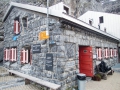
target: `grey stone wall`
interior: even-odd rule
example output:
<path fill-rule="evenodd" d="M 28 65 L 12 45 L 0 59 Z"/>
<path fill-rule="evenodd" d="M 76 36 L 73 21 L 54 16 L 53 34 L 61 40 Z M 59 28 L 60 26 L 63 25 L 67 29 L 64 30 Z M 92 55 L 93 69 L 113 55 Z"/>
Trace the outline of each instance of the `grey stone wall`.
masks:
<path fill-rule="evenodd" d="M 53 72 L 45 70 L 45 59 L 47 51 L 48 51 L 47 47 L 46 43 L 47 44 L 46 40 L 41 40 L 43 41 L 38 40 L 38 35 L 40 31 L 42 31 L 46 30 L 46 15 L 35 12 L 23 10 L 24 9 L 14 8 L 6 20 L 4 24 L 4 37 L 5 35 L 4 42 L 4 48 L 9 47 L 17 46 L 17 62 L 12 63 L 6 62 L 4 60 L 4 66 L 8 68 L 17 70 L 20 72 L 24 73 L 29 74 L 32 76 L 48 81 L 58 84 L 60 84 L 62 86 L 61 90 L 64 90 L 70 87 L 75 87 L 73 86 L 77 85 L 76 74 L 80 73 L 79 72 L 79 45 L 92 46 L 93 48 L 93 54 L 96 54 L 95 48 L 98 47 L 102 47 L 102 48 L 106 47 L 113 48 L 117 48 L 117 44 L 115 41 L 111 40 L 108 38 L 103 37 L 97 34 L 94 34 L 78 28 L 72 27 L 71 26 L 60 23 L 58 18 L 52 17 L 50 15 L 50 22 L 54 22 L 55 23 L 50 23 L 49 27 L 50 31 L 50 41 L 54 41 L 55 43 L 54 45 L 50 45 L 50 51 L 53 55 Z M 34 44 L 41 44 L 41 53 L 36 54 L 32 54 L 32 64 L 21 65 L 20 58 L 20 52 L 23 46 L 26 45 L 32 45 Z M 20 16 L 20 18 L 27 16 L 28 16 L 28 28 L 23 30 L 22 26 L 20 29 L 21 32 L 18 37 L 17 41 L 13 41 L 12 39 L 14 35 L 13 33 L 14 19 L 14 18 L 18 16 Z M 105 60 L 109 65 L 113 65 L 117 60 L 117 56 L 116 58 L 112 58 L 107 60 Z M 94 66 L 98 63 L 96 59 L 93 59 L 93 66 Z"/>

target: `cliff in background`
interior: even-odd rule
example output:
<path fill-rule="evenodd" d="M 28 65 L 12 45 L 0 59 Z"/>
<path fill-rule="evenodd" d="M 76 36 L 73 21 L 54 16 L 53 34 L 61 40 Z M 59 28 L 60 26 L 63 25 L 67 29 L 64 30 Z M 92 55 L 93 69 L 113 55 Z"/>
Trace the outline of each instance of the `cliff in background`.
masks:
<path fill-rule="evenodd" d="M 76 18 L 85 13 L 85 12 L 90 10 L 95 11 L 106 12 L 111 13 L 120 14 L 120 0 L 115 0 L 117 1 L 113 0 L 49 0 L 50 1 L 49 5 L 50 3 L 50 6 L 58 3 L 62 1 L 71 8 L 71 10 L 72 16 L 76 17 Z M 0 0 L 0 31 L 3 30 L 2 19 L 8 7 L 10 2 L 12 1 L 14 2 L 28 4 L 42 7 L 46 7 L 47 3 L 46 2 L 47 0 Z"/>

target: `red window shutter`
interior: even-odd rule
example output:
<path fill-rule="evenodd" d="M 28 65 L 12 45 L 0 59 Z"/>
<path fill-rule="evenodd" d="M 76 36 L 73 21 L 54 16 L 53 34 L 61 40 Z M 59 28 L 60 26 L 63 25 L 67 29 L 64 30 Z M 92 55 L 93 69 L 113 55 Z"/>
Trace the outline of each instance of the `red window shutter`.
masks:
<path fill-rule="evenodd" d="M 15 47 L 15 62 L 17 59 L 17 49 Z"/>
<path fill-rule="evenodd" d="M 106 59 L 108 56 L 108 52 L 106 47 Z"/>
<path fill-rule="evenodd" d="M 10 61 L 12 61 L 12 49 L 10 49 Z"/>
<path fill-rule="evenodd" d="M 108 50 L 109 54 L 109 57 L 111 57 L 110 53 L 111 54 L 110 48 L 109 50 L 108 48 L 109 52 Z"/>
<path fill-rule="evenodd" d="M 14 48 L 12 48 L 12 60 L 10 61 L 14 61 L 14 56 L 15 52 L 14 54 Z"/>
<path fill-rule="evenodd" d="M 106 55 L 106 50 L 104 48 L 104 59 Z"/>
<path fill-rule="evenodd" d="M 102 57 L 102 50 L 103 49 L 99 48 L 99 58 L 101 61 Z"/>
<path fill-rule="evenodd" d="M 4 60 L 6 60 L 6 48 L 4 51 Z"/>
<path fill-rule="evenodd" d="M 111 55 L 113 58 L 113 48 L 111 51 L 112 55 Z"/>
<path fill-rule="evenodd" d="M 18 20 L 15 20 L 14 23 L 14 33 L 17 34 L 20 32 L 20 24 Z"/>
<path fill-rule="evenodd" d="M 26 63 L 27 55 L 26 50 L 25 52 L 25 61 Z"/>
<path fill-rule="evenodd" d="M 100 59 L 100 47 L 98 50 L 98 59 Z"/>
<path fill-rule="evenodd" d="M 7 49 L 7 60 L 11 59 L 10 58 L 10 49 Z"/>
<path fill-rule="evenodd" d="M 30 50 L 30 64 L 32 64 L 32 52 Z"/>
<path fill-rule="evenodd" d="M 113 58 L 113 48 L 111 51 L 112 55 L 111 55 Z"/>
<path fill-rule="evenodd" d="M 16 20 L 14 20 L 14 32 L 16 35 Z"/>
<path fill-rule="evenodd" d="M 96 48 L 97 55 L 97 59 L 99 59 L 99 50 L 100 49 Z"/>
<path fill-rule="evenodd" d="M 118 56 L 118 53 L 116 48 L 116 56 Z"/>
<path fill-rule="evenodd" d="M 107 53 L 108 55 L 107 55 L 109 59 L 109 48 L 108 50 L 107 48 Z"/>
<path fill-rule="evenodd" d="M 18 33 L 20 33 L 20 23 L 18 23 Z"/>
<path fill-rule="evenodd" d="M 106 49 L 104 47 L 104 58 L 106 58 Z"/>
<path fill-rule="evenodd" d="M 21 58 L 21 60 L 20 58 L 22 64 L 23 59 L 23 50 L 21 50 L 21 56 L 20 54 Z"/>

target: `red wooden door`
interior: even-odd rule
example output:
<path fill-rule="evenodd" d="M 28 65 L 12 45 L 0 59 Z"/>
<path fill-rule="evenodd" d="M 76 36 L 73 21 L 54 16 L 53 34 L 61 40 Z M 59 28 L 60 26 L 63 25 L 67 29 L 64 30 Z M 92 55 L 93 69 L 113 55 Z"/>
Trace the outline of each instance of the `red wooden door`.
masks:
<path fill-rule="evenodd" d="M 80 73 L 83 73 L 87 75 L 85 76 L 91 76 L 92 78 L 93 74 L 93 60 L 92 47 L 86 46 L 81 46 L 83 47 L 79 47 L 79 67 Z"/>

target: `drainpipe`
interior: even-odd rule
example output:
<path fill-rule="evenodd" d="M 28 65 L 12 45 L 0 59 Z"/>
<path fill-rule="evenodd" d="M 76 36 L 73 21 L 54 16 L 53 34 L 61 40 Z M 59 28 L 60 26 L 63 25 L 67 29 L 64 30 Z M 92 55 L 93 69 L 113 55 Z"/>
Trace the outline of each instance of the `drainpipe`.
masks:
<path fill-rule="evenodd" d="M 49 0 L 47 0 L 47 26 L 46 35 L 50 36 L 49 35 Z M 49 37 L 47 40 L 48 50 L 48 52 L 50 52 L 49 43 Z"/>

